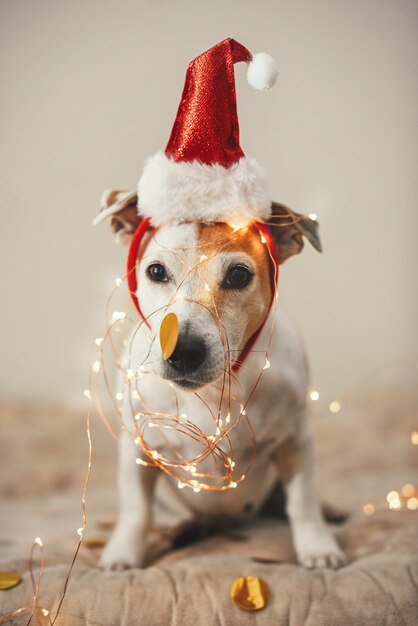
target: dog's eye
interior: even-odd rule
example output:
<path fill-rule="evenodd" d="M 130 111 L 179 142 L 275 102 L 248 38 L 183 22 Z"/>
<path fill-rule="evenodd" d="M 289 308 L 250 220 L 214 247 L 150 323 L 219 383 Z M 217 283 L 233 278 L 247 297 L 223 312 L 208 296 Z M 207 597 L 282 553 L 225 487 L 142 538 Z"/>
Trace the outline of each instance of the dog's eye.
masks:
<path fill-rule="evenodd" d="M 222 286 L 225 289 L 241 289 L 247 286 L 253 278 L 253 274 L 245 267 L 240 265 L 236 265 L 231 267 L 230 267 L 224 279 Z"/>
<path fill-rule="evenodd" d="M 156 282 L 167 282 L 168 278 L 165 268 L 162 264 L 155 263 L 150 265 L 147 269 L 147 274 L 150 279 Z"/>

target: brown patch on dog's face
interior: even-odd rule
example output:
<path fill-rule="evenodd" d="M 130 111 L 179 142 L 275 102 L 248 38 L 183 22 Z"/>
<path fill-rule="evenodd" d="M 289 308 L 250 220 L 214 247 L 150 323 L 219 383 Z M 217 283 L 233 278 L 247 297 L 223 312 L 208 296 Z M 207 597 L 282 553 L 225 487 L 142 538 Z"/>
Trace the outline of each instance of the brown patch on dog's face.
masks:
<path fill-rule="evenodd" d="M 268 312 L 271 300 L 271 285 L 269 252 L 266 245 L 262 242 L 258 230 L 253 226 L 242 228 L 234 232 L 230 225 L 223 223 L 199 225 L 198 244 L 204 255 L 208 257 L 208 274 L 207 281 L 211 289 L 210 293 L 219 316 L 225 325 L 229 317 L 235 320 L 235 324 L 243 325 L 243 334 L 240 343 L 241 350 L 252 335 L 262 324 Z M 220 271 L 216 271 L 210 276 L 210 258 L 214 259 L 220 255 L 225 258 L 224 278 L 230 268 L 237 265 L 246 267 L 253 275 L 251 282 L 242 289 L 226 288 L 221 281 Z"/>

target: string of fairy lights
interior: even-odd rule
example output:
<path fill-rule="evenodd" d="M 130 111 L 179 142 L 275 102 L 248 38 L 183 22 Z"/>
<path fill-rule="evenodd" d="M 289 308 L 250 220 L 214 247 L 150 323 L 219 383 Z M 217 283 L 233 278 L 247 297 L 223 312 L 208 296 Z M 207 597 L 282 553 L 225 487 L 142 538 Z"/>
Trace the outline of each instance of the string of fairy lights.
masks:
<path fill-rule="evenodd" d="M 62 594 L 53 617 L 50 609 L 39 604 L 39 591 L 45 563 L 43 542 L 38 536 L 30 549 L 29 570 L 33 591 L 32 604 L 17 609 L 8 615 L 0 616 L 0 624 L 5 624 L 15 617 L 29 615 L 27 626 L 36 618 L 40 624 L 55 625 L 66 595 L 70 577 L 83 541 L 83 535 L 87 526 L 86 497 L 91 470 L 93 449 L 90 427 L 91 416 L 94 408 L 112 437 L 117 438 L 120 430 L 126 431 L 138 452 L 134 460 L 140 466 L 156 466 L 176 479 L 179 489 L 190 488 L 196 493 L 206 490 L 222 491 L 236 488 L 249 471 L 255 454 L 255 439 L 247 409 L 264 371 L 270 367 L 269 350 L 274 330 L 275 314 L 272 315 L 263 365 L 254 377 L 254 385 L 245 399 L 240 399 L 232 390 L 234 376 L 232 372 L 228 338 L 214 302 L 210 303 L 211 289 L 205 282 L 205 289 L 210 302 L 202 304 L 216 320 L 225 351 L 224 375 L 221 381 L 213 385 L 220 398 L 217 410 L 213 411 L 201 397 L 202 410 L 207 412 L 213 424 L 212 433 L 203 432 L 185 412 L 180 411 L 176 389 L 172 382 L 167 381 L 168 391 L 172 394 L 175 410 L 171 412 L 154 412 L 145 400 L 139 383 L 147 376 L 155 376 L 156 372 L 147 366 L 147 357 L 133 367 L 131 350 L 135 336 L 140 332 L 146 335 L 151 350 L 156 335 L 150 332 L 144 319 L 139 322 L 124 311 L 112 307 L 115 295 L 128 279 L 116 277 L 114 287 L 106 305 L 106 325 L 102 334 L 95 339 L 88 388 L 83 391 L 89 405 L 86 417 L 86 432 L 89 444 L 87 465 L 82 494 L 82 526 L 77 530 L 78 542 L 65 580 Z M 147 443 L 147 434 L 150 429 L 162 433 L 175 431 L 178 436 L 191 438 L 200 451 L 191 459 L 184 459 L 173 446 L 171 457 Z M 245 470 L 238 477 L 234 474 L 236 466 L 230 434 L 244 419 L 253 443 L 253 450 Z M 390 510 L 395 511 L 405 508 L 412 511 L 418 509 L 418 486 L 407 483 L 398 491 L 392 490 L 387 495 L 387 503 Z M 194 265 L 187 267 L 180 253 L 188 249 L 173 250 L 186 268 L 183 283 L 198 266 L 212 258 L 204 250 Z M 117 429 L 112 423 L 98 389 L 100 378 L 116 419 Z M 108 370 L 107 353 L 111 359 L 111 366 L 119 371 L 121 386 L 114 392 Z M 343 398 L 332 400 L 322 413 L 336 415 L 344 408 Z M 231 230 L 223 245 L 228 245 L 233 237 L 240 235 L 245 227 L 230 223 Z M 214 471 L 202 471 L 198 466 L 209 458 L 213 459 Z M 35 550 L 40 550 L 39 573 L 35 579 L 33 562 Z M 369 502 L 364 505 L 362 511 L 366 517 L 376 513 L 375 505 Z M 311 388 L 307 396 L 314 405 L 320 400 L 320 392 Z M 185 299 L 178 293 L 181 283 L 164 309 L 168 309 L 176 300 Z M 127 398 L 131 423 L 125 423 L 126 412 L 122 403 Z M 411 444 L 418 445 L 418 430 L 410 434 Z M 288 226 L 304 216 L 283 222 L 274 226 Z M 275 290 L 272 307 L 274 313 L 277 306 L 277 292 Z M 265 236 L 259 232 L 261 243 L 266 244 Z M 311 219 L 316 220 L 316 214 L 308 214 Z M 222 242 L 217 242 L 218 250 L 222 248 Z M 270 254 L 269 247 L 265 246 L 266 252 Z M 345 399 L 352 395 L 347 393 Z"/>
<path fill-rule="evenodd" d="M 270 367 L 268 353 L 273 333 L 275 316 L 271 315 L 271 327 L 269 331 L 264 363 L 260 372 L 255 374 L 253 385 L 246 399 L 240 399 L 232 390 L 234 380 L 228 338 L 207 282 L 203 285 L 207 296 L 207 301 L 187 299 L 180 292 L 183 284 L 193 272 L 211 259 L 207 249 L 199 250 L 199 260 L 188 267 L 183 255 L 189 248 L 168 248 L 185 268 L 185 275 L 166 305 L 164 311 L 179 300 L 197 304 L 205 309 L 215 319 L 223 345 L 225 357 L 222 380 L 210 386 L 218 393 L 219 401 L 215 410 L 196 392 L 196 396 L 201 402 L 201 410 L 213 424 L 213 432 L 204 432 L 195 421 L 179 409 L 180 403 L 175 386 L 171 381 L 166 381 L 167 393 L 172 395 L 173 412 L 156 412 L 150 407 L 141 391 L 141 381 L 147 376 L 156 376 L 157 372 L 147 366 L 147 361 L 157 335 L 149 330 L 147 322 L 151 321 L 152 315 L 138 323 L 122 310 L 112 310 L 113 299 L 128 277 L 115 279 L 115 285 L 106 307 L 106 315 L 108 322 L 102 335 L 95 340 L 97 352 L 91 369 L 95 376 L 102 376 L 105 392 L 116 414 L 119 428 L 127 433 L 138 450 L 135 460 L 138 465 L 158 467 L 177 480 L 178 489 L 191 488 L 196 494 L 200 491 L 223 491 L 236 488 L 245 478 L 255 454 L 255 441 L 247 406 L 257 387 L 263 371 Z M 253 442 L 253 451 L 246 469 L 238 476 L 234 477 L 235 463 L 230 435 L 244 419 Z M 165 434 L 174 432 L 179 436 L 191 439 L 198 450 L 193 458 L 182 458 L 177 446 L 171 445 Z M 130 350 L 139 332 L 149 342 L 149 350 L 142 362 L 133 366 L 134 358 Z M 114 432 L 111 421 L 104 410 L 101 396 L 96 393 L 96 382 L 94 379 L 92 389 L 85 389 L 85 396 L 94 400 L 99 414 L 108 429 Z M 232 239 L 246 234 L 249 227 L 230 224 L 231 232 L 221 240 L 217 239 L 217 252 L 230 244 Z M 110 386 L 106 356 L 106 346 L 110 346 L 111 367 L 119 370 L 121 385 L 115 394 Z M 163 453 L 147 443 L 147 435 L 151 429 L 160 431 L 165 450 L 171 447 L 172 454 Z M 210 457 L 213 462 L 213 471 L 203 470 L 198 467 Z M 122 359 L 118 356 L 116 334 L 126 353 Z M 260 231 L 259 236 L 263 246 L 267 243 L 264 235 Z M 277 306 L 277 291 L 274 292 L 273 309 Z M 129 334 L 125 329 L 129 325 L 134 327 Z M 128 412 L 123 407 L 124 402 L 129 404 Z M 131 423 L 125 422 L 127 412 Z M 199 248 L 211 245 L 202 243 Z M 265 245 L 266 253 L 271 254 Z M 160 312 L 160 308 L 151 315 Z M 277 268 L 272 264 L 276 273 Z"/>

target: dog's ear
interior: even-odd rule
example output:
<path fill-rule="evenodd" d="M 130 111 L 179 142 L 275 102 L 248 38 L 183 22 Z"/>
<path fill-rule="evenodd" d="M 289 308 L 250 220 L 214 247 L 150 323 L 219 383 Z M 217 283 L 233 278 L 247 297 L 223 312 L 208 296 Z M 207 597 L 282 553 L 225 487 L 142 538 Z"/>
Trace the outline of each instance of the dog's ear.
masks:
<path fill-rule="evenodd" d="M 291 256 L 300 253 L 304 245 L 303 237 L 305 237 L 317 251 L 322 252 L 321 242 L 319 236 L 319 229 L 318 222 L 314 219 L 308 216 L 299 214 L 293 211 L 283 204 L 273 202 L 271 209 L 271 216 L 268 224 L 276 244 L 280 263 L 284 262 Z"/>
<path fill-rule="evenodd" d="M 138 212 L 138 197 L 136 192 L 130 192 L 115 190 L 106 190 L 102 195 L 100 203 L 100 211 L 93 223 L 97 224 L 109 217 L 111 220 L 111 227 L 117 242 L 128 245 L 138 225 L 142 218 Z"/>

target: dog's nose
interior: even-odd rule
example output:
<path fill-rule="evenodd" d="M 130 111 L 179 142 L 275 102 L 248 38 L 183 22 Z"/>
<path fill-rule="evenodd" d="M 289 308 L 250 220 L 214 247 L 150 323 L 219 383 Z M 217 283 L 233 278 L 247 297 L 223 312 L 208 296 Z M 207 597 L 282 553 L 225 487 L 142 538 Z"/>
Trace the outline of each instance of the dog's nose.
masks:
<path fill-rule="evenodd" d="M 189 336 L 186 338 L 180 336 L 173 354 L 167 359 L 171 366 L 176 370 L 183 373 L 189 373 L 197 369 L 203 362 L 206 356 L 206 347 L 204 342 L 199 336 Z"/>

